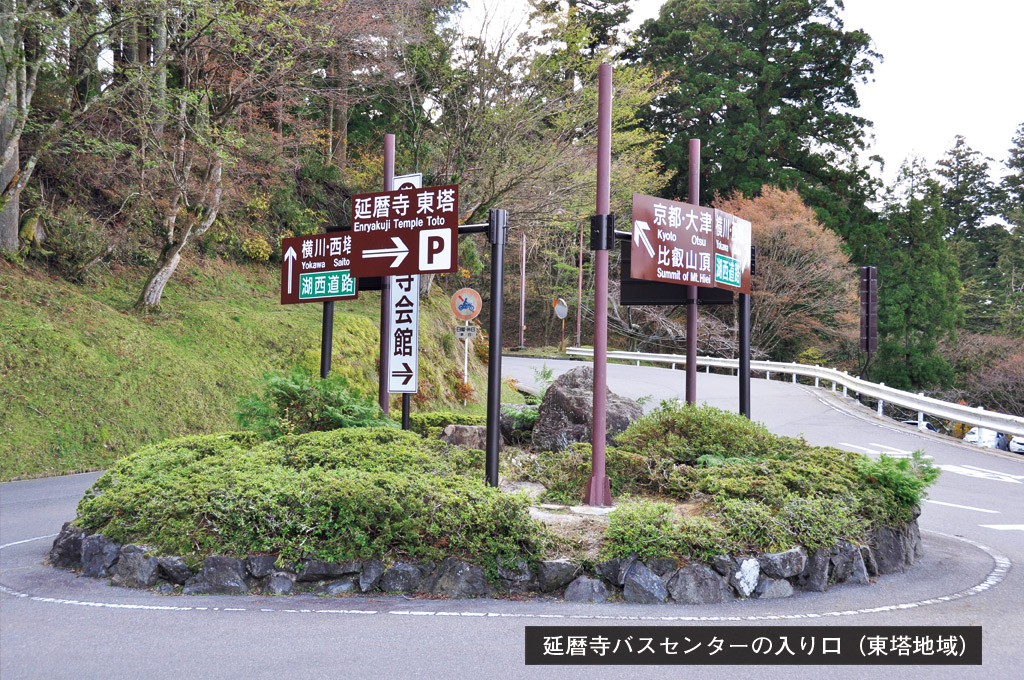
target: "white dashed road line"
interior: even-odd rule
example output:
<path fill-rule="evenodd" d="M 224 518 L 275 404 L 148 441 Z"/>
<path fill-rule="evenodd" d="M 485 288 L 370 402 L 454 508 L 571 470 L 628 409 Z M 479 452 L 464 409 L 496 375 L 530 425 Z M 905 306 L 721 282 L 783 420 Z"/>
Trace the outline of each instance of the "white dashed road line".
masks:
<path fill-rule="evenodd" d="M 928 499 L 925 499 L 924 502 L 932 504 L 980 512 L 994 514 L 1001 514 L 1000 511 L 991 510 L 945 502 Z"/>
<path fill-rule="evenodd" d="M 280 613 L 362 615 L 374 615 L 385 613 L 389 615 L 412 616 L 454 617 L 583 620 L 689 622 L 792 620 L 803 620 L 879 613 L 940 604 L 981 594 L 1002 582 L 1012 566 L 1012 560 L 989 547 L 965 538 L 927 530 L 922 532 L 972 545 L 988 554 L 995 564 L 985 579 L 973 587 L 948 595 L 912 602 L 852 610 L 833 611 L 820 613 L 780 614 L 741 616 L 620 616 L 610 615 L 507 613 L 495 612 L 456 612 L 409 610 L 396 610 L 381 612 L 376 610 L 237 608 L 199 607 L 98 602 L 46 597 L 24 593 L 0 584 L 0 594 L 43 603 L 96 608 L 151 611 L 233 611 L 249 611 L 265 613 Z M 991 525 L 987 528 L 1024 530 L 1024 525 Z M 53 537 L 45 536 L 17 542 L 10 545 Z"/>
<path fill-rule="evenodd" d="M 1024 531 L 1024 525 L 979 525 L 986 528 L 1003 531 Z"/>
<path fill-rule="evenodd" d="M 0 550 L 10 547 L 39 540 L 56 537 L 59 534 L 53 534 L 31 538 L 0 545 Z"/>

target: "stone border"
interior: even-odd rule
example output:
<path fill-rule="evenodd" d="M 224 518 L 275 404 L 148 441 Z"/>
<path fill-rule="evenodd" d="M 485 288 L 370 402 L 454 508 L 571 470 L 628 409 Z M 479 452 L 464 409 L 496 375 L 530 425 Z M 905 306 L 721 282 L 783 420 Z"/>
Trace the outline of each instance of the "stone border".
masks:
<path fill-rule="evenodd" d="M 182 557 L 155 555 L 147 545 L 119 545 L 100 534 L 88 535 L 68 522 L 63 526 L 50 551 L 51 566 L 80 570 L 83 576 L 110 579 L 112 585 L 139 588 L 155 588 L 158 593 L 209 594 L 248 594 L 284 595 L 295 592 L 312 592 L 332 596 L 353 593 L 422 593 L 457 598 L 489 596 L 503 593 L 559 596 L 571 602 L 603 602 L 615 598 L 634 603 L 716 604 L 740 598 L 784 598 L 797 591 L 823 592 L 833 585 L 846 584 L 868 585 L 872 576 L 905 572 L 922 554 L 920 532 L 916 518 L 900 529 L 880 528 L 872 531 L 865 546 L 844 541 L 808 552 L 802 546 L 780 553 L 741 556 L 720 555 L 707 564 L 660 558 L 641 560 L 635 555 L 597 563 L 589 574 L 582 565 L 568 560 L 540 560 L 533 569 L 524 559 L 498 570 L 498 583 L 492 583 L 481 567 L 450 557 L 438 563 L 397 561 L 389 567 L 377 560 L 354 560 L 338 563 L 308 559 L 281 568 L 275 555 L 250 555 L 245 559 L 215 555 L 207 556 L 198 571 L 193 572 Z"/>

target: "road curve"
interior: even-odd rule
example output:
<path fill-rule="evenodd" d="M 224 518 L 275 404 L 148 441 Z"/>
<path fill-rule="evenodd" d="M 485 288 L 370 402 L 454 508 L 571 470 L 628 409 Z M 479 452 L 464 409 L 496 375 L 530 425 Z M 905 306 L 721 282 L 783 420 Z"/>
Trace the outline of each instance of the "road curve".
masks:
<path fill-rule="evenodd" d="M 707 607 L 651 606 L 622 604 L 582 605 L 551 601 L 519 602 L 492 599 L 455 601 L 377 597 L 166 596 L 119 588 L 42 565 L 55 532 L 74 515 L 75 503 L 97 474 L 0 484 L 0 678 L 185 677 L 278 677 L 285 675 L 332 678 L 622 677 L 624 669 L 526 667 L 523 663 L 523 628 L 528 625 L 692 625 L 702 623 L 757 625 L 981 625 L 984 629 L 984 667 L 900 669 L 906 677 L 1013 677 L 1020 663 L 1019 634 L 1024 628 L 1024 576 L 1011 565 L 1024 563 L 1024 517 L 1024 460 L 987 453 L 883 421 L 822 390 L 754 380 L 752 396 L 754 416 L 774 431 L 866 453 L 884 450 L 896 454 L 922 447 L 945 471 L 920 517 L 926 554 L 909 574 L 880 577 L 875 585 L 837 587 L 824 594 L 800 594 L 784 600 L 748 601 Z M 678 370 L 610 365 L 610 388 L 629 397 L 652 396 L 648 408 L 683 389 Z M 735 378 L 700 374 L 697 387 L 702 400 L 735 411 Z M 577 363 L 505 358 L 504 374 L 527 384 L 534 378 L 532 368 L 545 363 L 559 374 Z M 686 668 L 686 677 L 775 677 L 773 668 Z M 877 678 L 877 669 L 845 666 L 840 677 Z M 822 668 L 791 667 L 783 671 L 787 676 L 819 678 Z M 665 677 L 665 668 L 630 668 L 631 677 Z"/>

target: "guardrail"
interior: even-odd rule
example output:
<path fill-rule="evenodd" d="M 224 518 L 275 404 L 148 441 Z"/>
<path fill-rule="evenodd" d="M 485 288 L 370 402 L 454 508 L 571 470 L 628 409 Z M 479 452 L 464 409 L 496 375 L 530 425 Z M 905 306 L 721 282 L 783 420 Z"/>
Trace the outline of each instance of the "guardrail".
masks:
<path fill-rule="evenodd" d="M 877 400 L 877 413 L 882 416 L 884 404 L 888 402 L 918 412 L 918 422 L 922 422 L 926 414 L 935 417 L 997 431 L 1024 438 L 1024 418 L 990 411 L 980 408 L 963 406 L 865 381 L 838 370 L 801 364 L 761 361 L 750 361 L 751 372 L 765 373 L 768 379 L 775 373 L 792 376 L 792 382 L 796 383 L 799 377 L 814 378 L 815 387 L 820 387 L 822 382 L 830 383 L 832 391 L 842 390 L 844 396 L 851 392 Z M 607 358 L 630 361 L 671 364 L 673 369 L 677 365 L 685 366 L 687 357 L 680 355 L 617 351 L 608 351 Z M 739 369 L 739 360 L 710 357 L 696 357 L 697 367 Z M 571 356 L 593 358 L 593 349 L 569 347 L 565 352 Z"/>

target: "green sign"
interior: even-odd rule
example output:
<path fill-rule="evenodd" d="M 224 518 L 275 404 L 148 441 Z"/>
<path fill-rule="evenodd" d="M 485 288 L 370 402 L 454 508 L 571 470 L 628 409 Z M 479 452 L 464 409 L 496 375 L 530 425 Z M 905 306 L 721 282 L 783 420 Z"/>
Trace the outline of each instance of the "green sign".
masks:
<path fill-rule="evenodd" d="M 356 280 L 350 276 L 350 270 L 304 273 L 299 275 L 299 300 L 309 300 L 321 298 L 327 298 L 350 295 L 354 297 L 356 293 Z"/>
<path fill-rule="evenodd" d="M 740 286 L 742 274 L 740 263 L 737 259 L 722 255 L 716 253 L 715 280 L 716 283 L 722 283 L 734 286 Z"/>

